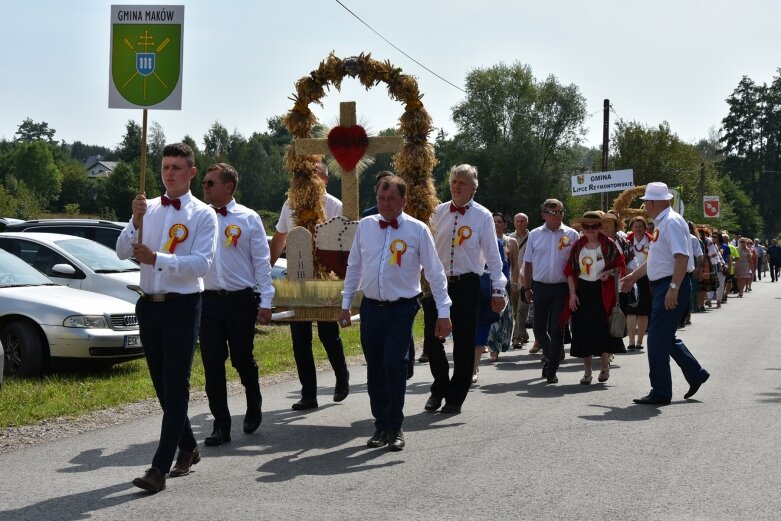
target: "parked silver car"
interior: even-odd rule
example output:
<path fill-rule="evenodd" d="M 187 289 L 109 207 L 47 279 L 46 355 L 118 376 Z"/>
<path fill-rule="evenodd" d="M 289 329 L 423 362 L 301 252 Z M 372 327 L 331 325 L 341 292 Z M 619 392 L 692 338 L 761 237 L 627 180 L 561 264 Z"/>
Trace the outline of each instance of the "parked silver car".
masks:
<path fill-rule="evenodd" d="M 98 361 L 102 366 L 142 357 L 143 353 L 134 305 L 117 298 L 58 285 L 14 255 L 0 250 L 0 339 L 5 349 L 5 375 L 27 376 L 39 374 L 46 365 L 64 359 L 80 359 Z"/>

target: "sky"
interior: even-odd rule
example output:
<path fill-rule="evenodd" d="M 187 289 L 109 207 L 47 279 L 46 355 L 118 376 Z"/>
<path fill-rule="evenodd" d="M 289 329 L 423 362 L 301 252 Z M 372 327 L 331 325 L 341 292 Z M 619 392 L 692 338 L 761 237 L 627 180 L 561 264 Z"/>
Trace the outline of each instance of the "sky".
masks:
<path fill-rule="evenodd" d="M 728 109 L 725 101 L 745 74 L 758 83 L 770 83 L 781 65 L 781 39 L 777 28 L 781 7 L 777 0 L 658 0 L 654 2 L 535 0 L 341 0 L 353 12 L 408 55 L 462 89 L 466 75 L 475 69 L 517 62 L 529 65 L 539 82 L 553 74 L 562 85 L 576 84 L 587 103 L 585 146 L 601 145 L 603 99 L 611 101 L 611 132 L 617 117 L 654 127 L 666 120 L 681 139 L 692 144 L 718 128 Z M 202 145 L 205 132 L 215 121 L 246 136 L 267 130 L 266 120 L 291 110 L 295 81 L 313 70 L 332 50 L 341 58 L 370 52 L 375 59 L 386 60 L 416 77 L 435 126 L 451 135 L 458 130 L 451 118 L 453 107 L 464 99 L 465 93 L 436 77 L 375 34 L 333 0 L 198 0 L 185 2 L 181 111 L 151 110 L 148 119 L 161 125 L 169 142 L 189 135 Z M 0 138 L 11 139 L 24 118 L 47 122 L 58 140 L 114 147 L 121 141 L 129 118 L 141 122 L 141 109 L 108 109 L 111 2 L 98 0 L 4 0 L 0 22 L 6 50 L 0 63 Z M 374 133 L 396 125 L 405 108 L 389 98 L 383 86 L 366 91 L 356 80 L 345 79 L 341 92 L 332 89 L 321 107 L 311 107 L 323 124 L 336 125 L 340 101 L 357 101 L 358 121 Z"/>

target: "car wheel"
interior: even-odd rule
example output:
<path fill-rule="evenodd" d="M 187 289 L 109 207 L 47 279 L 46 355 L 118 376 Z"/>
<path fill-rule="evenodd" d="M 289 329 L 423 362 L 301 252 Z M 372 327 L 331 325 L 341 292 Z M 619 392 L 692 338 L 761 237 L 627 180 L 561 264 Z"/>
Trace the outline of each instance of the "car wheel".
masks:
<path fill-rule="evenodd" d="M 9 376 L 34 376 L 40 374 L 43 364 L 43 346 L 40 336 L 33 326 L 24 322 L 16 321 L 8 324 L 2 332 L 2 341 L 5 348 L 5 373 Z"/>

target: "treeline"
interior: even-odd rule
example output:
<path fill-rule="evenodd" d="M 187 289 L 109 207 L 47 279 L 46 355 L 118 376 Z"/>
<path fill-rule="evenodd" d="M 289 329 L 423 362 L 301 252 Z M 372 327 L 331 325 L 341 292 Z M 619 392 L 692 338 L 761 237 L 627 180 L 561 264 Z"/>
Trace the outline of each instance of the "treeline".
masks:
<path fill-rule="evenodd" d="M 437 161 L 433 176 L 442 200 L 448 199 L 447 171 L 453 165 L 467 162 L 478 166 L 481 181 L 475 199 L 490 209 L 511 215 L 523 210 L 535 224 L 540 222 L 538 209 L 545 198 L 554 197 L 565 200 L 568 219 L 600 206 L 600 196 L 570 197 L 570 177 L 586 171 L 601 171 L 600 149 L 582 147 L 586 125 L 601 125 L 601 115 L 587 114 L 586 102 L 576 84 L 562 85 L 554 75 L 539 81 L 527 65 L 518 63 L 475 69 L 467 75 L 465 99 L 452 108 L 457 131 L 452 137 L 441 130 L 432 135 Z M 729 112 L 723 121 L 723 133 L 715 131 L 695 144 L 682 142 L 665 121 L 653 126 L 619 118 L 611 135 L 608 170 L 633 168 L 636 185 L 662 180 L 682 193 L 688 219 L 746 235 L 776 237 L 781 198 L 776 197 L 781 179 L 781 81 L 777 76 L 771 85 L 757 85 L 745 77 L 728 100 Z M 122 141 L 113 149 L 80 143 L 56 143 L 54 129 L 27 119 L 20 125 L 13 141 L 0 141 L 0 215 L 29 218 L 44 212 L 75 211 L 123 220 L 129 218 L 129 202 L 138 190 L 141 125 L 128 120 Z M 215 122 L 202 138 L 202 148 L 190 135 L 181 139 L 194 147 L 200 177 L 210 164 L 222 161 L 233 164 L 240 173 L 239 201 L 272 217 L 284 203 L 290 175 L 283 169 L 283 155 L 292 138 L 283 125 L 281 115 L 267 119 L 267 130 L 246 137 Z M 146 191 L 151 198 L 160 194 L 159 164 L 166 137 L 160 125 L 151 123 L 148 137 Z M 360 189 L 361 207 L 373 205 L 372 185 L 375 173 L 394 168 L 389 157 L 380 155 L 362 175 Z M 107 179 L 87 179 L 83 163 L 89 156 L 99 154 L 106 160 L 119 162 L 113 174 Z M 714 220 L 703 217 L 702 195 L 721 195 L 722 218 Z M 339 197 L 339 182 L 330 182 L 328 191 Z M 192 185 L 195 196 L 201 196 L 200 181 Z M 380 134 L 395 133 L 392 128 Z"/>

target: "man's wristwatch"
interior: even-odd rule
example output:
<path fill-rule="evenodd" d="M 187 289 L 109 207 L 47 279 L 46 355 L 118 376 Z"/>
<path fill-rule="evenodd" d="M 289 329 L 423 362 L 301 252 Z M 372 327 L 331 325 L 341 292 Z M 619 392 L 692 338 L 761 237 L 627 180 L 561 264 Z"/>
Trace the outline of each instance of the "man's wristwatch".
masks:
<path fill-rule="evenodd" d="M 676 283 L 672 282 L 671 282 L 669 286 L 672 289 L 678 289 L 678 285 Z"/>

